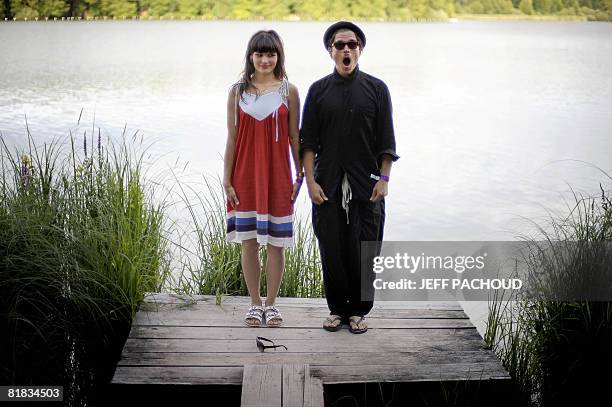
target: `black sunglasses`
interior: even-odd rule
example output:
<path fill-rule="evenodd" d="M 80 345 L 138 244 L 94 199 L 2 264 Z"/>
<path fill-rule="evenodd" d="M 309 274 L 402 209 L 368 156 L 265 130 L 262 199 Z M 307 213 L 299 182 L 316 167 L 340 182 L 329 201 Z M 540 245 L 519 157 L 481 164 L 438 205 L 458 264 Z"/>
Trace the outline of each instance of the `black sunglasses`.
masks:
<path fill-rule="evenodd" d="M 332 44 L 337 50 L 343 50 L 347 45 L 348 47 L 348 48 L 352 50 L 356 49 L 359 45 L 359 42 L 350 40 L 349 42 L 337 41 Z"/>
<path fill-rule="evenodd" d="M 260 352 L 264 352 L 266 350 L 264 349 L 273 348 L 277 348 L 281 347 L 285 348 L 286 351 L 287 349 L 288 348 L 284 345 L 274 345 L 274 343 L 272 340 L 262 337 L 258 336 L 257 338 L 256 336 L 256 344 Z M 272 343 L 272 345 L 266 345 L 261 341 L 266 341 Z"/>

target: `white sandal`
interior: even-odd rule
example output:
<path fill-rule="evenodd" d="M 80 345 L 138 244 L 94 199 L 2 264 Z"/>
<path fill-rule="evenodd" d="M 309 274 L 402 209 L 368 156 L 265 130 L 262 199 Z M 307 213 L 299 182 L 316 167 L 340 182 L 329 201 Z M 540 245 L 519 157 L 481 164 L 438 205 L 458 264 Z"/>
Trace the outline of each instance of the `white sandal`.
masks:
<path fill-rule="evenodd" d="M 256 305 L 252 305 L 246 314 L 245 319 L 245 323 L 249 326 L 256 327 L 260 326 L 263 318 L 264 312 L 264 307 Z"/>
<path fill-rule="evenodd" d="M 280 312 L 274 305 L 269 305 L 271 306 L 266 306 L 264 311 L 265 317 L 266 325 L 270 327 L 276 327 L 280 326 L 283 320 L 282 316 Z"/>

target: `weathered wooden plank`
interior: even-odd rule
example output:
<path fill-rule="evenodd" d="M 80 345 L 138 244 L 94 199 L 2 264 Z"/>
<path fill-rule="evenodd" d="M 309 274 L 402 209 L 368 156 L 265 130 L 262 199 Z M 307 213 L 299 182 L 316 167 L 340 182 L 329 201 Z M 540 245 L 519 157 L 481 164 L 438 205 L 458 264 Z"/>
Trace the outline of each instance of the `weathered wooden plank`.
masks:
<path fill-rule="evenodd" d="M 446 352 L 434 351 L 416 351 L 388 353 L 384 352 L 369 352 L 365 354 L 344 351 L 332 353 L 301 353 L 287 352 L 282 354 L 256 353 L 251 352 L 245 353 L 167 352 L 148 352 L 138 353 L 126 352 L 118 363 L 119 366 L 241 366 L 247 364 L 309 364 L 313 366 L 320 366 L 324 365 L 335 366 L 343 365 L 352 366 L 360 366 L 364 364 L 381 365 L 403 365 L 408 367 L 420 364 L 441 364 L 464 363 L 499 362 L 495 354 L 486 350 L 481 349 L 477 350 L 456 351 L 452 350 Z"/>
<path fill-rule="evenodd" d="M 133 326 L 140 325 L 178 326 L 227 327 L 246 327 L 243 314 L 210 319 L 205 316 L 196 317 L 190 316 L 185 318 L 180 315 L 164 316 L 159 313 L 143 313 L 139 312 L 136 316 L 133 322 Z M 469 328 L 474 327 L 469 319 L 396 319 L 374 318 L 367 318 L 368 326 L 372 328 Z M 295 319 L 287 315 L 283 315 L 284 320 L 283 325 L 284 328 L 317 328 L 321 329 L 325 316 L 315 317 L 296 316 Z"/>
<path fill-rule="evenodd" d="M 241 407 L 271 407 L 276 406 L 281 407 L 282 385 L 281 377 L 282 377 L 282 365 L 244 365 L 242 388 L 241 401 Z"/>
<path fill-rule="evenodd" d="M 312 376 L 309 368 L 309 374 L 305 377 L 304 394 L 304 407 L 324 407 L 324 392 L 323 383 L 321 379 L 317 377 Z"/>
<path fill-rule="evenodd" d="M 283 407 L 324 407 L 323 386 L 322 381 L 318 378 L 312 376 L 309 364 L 301 364 L 299 365 L 283 365 L 283 372 L 290 369 L 291 373 L 295 372 L 292 377 L 282 376 L 286 379 L 283 383 Z"/>
<path fill-rule="evenodd" d="M 279 298 L 277 303 L 286 321 L 280 329 L 254 329 L 245 326 L 243 320 L 250 299 L 246 297 L 224 297 L 221 306 L 216 306 L 216 296 L 195 296 L 191 298 L 166 294 L 149 293 L 134 322 L 112 382 L 124 384 L 210 384 L 245 385 L 253 389 L 243 392 L 243 401 L 271 405 L 265 398 L 276 400 L 274 405 L 280 405 L 284 395 L 284 405 L 291 403 L 321 407 L 323 403 L 323 383 L 340 383 L 478 380 L 509 380 L 509 375 L 493 352 L 483 349 L 484 343 L 458 302 L 378 302 L 368 317 L 369 332 L 364 335 L 353 335 L 345 328 L 332 334 L 320 328 L 328 311 L 325 299 Z M 258 352 L 254 340 L 257 335 L 264 336 L 287 346 L 289 350 L 269 350 L 264 353 Z M 261 389 L 272 393 L 261 395 Z M 246 372 L 242 365 L 250 366 Z"/>
<path fill-rule="evenodd" d="M 308 364 L 282 364 L 282 401 L 281 405 L 284 407 L 303 407 L 304 402 L 305 378 L 306 374 L 310 375 L 310 370 L 307 368 Z"/>
<path fill-rule="evenodd" d="M 205 319 L 215 321 L 233 316 L 243 318 L 248 308 L 247 306 L 238 306 L 230 305 L 225 307 L 221 307 L 212 305 L 195 305 L 176 309 L 161 308 L 158 310 L 141 310 L 137 314 L 156 314 L 165 319 L 171 320 L 177 318 L 184 320 L 194 319 L 197 320 Z M 468 319 L 464 311 L 458 310 L 439 310 L 417 309 L 394 310 L 390 309 L 377 309 L 368 314 L 367 317 L 373 319 L 381 318 L 386 319 L 415 319 L 424 318 L 431 319 L 435 318 Z M 284 307 L 278 306 L 285 319 L 294 319 L 304 317 L 324 318 L 329 315 L 329 310 L 325 308 L 316 309 L 311 307 Z"/>
<path fill-rule="evenodd" d="M 244 316 L 249 306 L 248 304 L 224 304 L 220 306 L 211 304 L 203 304 L 199 303 L 190 305 L 179 306 L 172 304 L 164 304 L 158 305 L 148 303 L 141 305 L 139 313 L 148 313 L 179 314 L 190 313 L 205 314 L 213 316 L 221 316 L 225 318 L 229 314 L 235 314 Z M 409 309 L 375 308 L 368 315 L 369 318 L 468 318 L 467 314 L 462 310 L 434 309 L 417 308 Z M 322 317 L 329 315 L 329 309 L 326 307 L 314 307 L 310 305 L 278 305 L 279 310 L 285 315 L 304 315 Z"/>
<path fill-rule="evenodd" d="M 458 329 L 467 328 L 473 328 L 474 326 L 469 319 L 406 319 L 402 320 L 392 319 L 367 319 L 368 327 L 374 329 L 433 329 L 454 328 Z M 154 317 L 150 318 L 137 316 L 134 322 L 133 326 L 201 327 L 219 327 L 248 328 L 241 317 L 237 318 L 229 318 L 217 321 L 199 320 L 179 321 L 181 320 L 166 321 Z M 324 318 L 294 319 L 285 318 L 281 329 L 286 328 L 296 329 L 299 328 L 322 329 Z M 265 328 L 264 324 L 261 329 Z"/>
<path fill-rule="evenodd" d="M 311 328 L 226 328 L 235 330 L 230 336 L 222 335 L 213 336 L 219 333 L 218 328 L 210 327 L 185 327 L 185 337 L 172 338 L 173 334 L 151 337 L 146 334 L 141 336 L 131 335 L 131 339 L 167 340 L 173 339 L 196 340 L 250 340 L 258 336 L 264 336 L 269 339 L 276 340 L 307 340 L 311 342 L 326 341 L 335 341 L 345 343 L 359 343 L 376 341 L 399 342 L 403 343 L 407 341 L 427 339 L 435 340 L 451 337 L 477 339 L 483 339 L 475 328 L 433 328 L 411 329 L 399 329 L 371 328 L 364 334 L 358 336 L 351 334 L 347 327 L 343 327 L 340 331 L 334 332 L 328 332 L 321 328 L 317 329 Z M 216 330 L 211 334 L 198 335 L 189 332 L 191 330 Z M 173 327 L 163 327 L 169 330 Z"/>
<path fill-rule="evenodd" d="M 405 309 L 423 308 L 432 309 L 447 309 L 462 310 L 461 305 L 456 301 L 377 301 L 373 307 Z M 194 295 L 192 296 L 167 293 L 147 293 L 145 296 L 145 302 L 154 302 L 160 304 L 175 304 L 199 302 L 202 303 L 216 304 L 217 296 L 209 295 Z M 276 303 L 280 305 L 299 304 L 307 304 L 315 306 L 322 306 L 327 307 L 326 298 L 301 298 L 279 297 Z M 250 303 L 250 297 L 244 296 L 222 296 L 221 300 L 222 304 L 246 304 Z"/>
<path fill-rule="evenodd" d="M 396 366 L 391 369 L 389 365 L 377 365 L 365 364 L 359 368 L 351 366 L 311 366 L 311 373 L 320 378 L 325 384 L 346 383 L 385 382 L 443 381 L 456 380 L 510 380 L 509 374 L 500 369 L 499 362 L 482 362 L 477 363 L 431 364 L 422 364 L 410 366 Z"/>
<path fill-rule="evenodd" d="M 422 364 L 407 366 L 372 365 L 365 362 L 360 366 L 350 366 L 326 365 L 310 367 L 311 375 L 318 377 L 326 384 L 347 383 L 382 382 L 446 381 L 453 380 L 510 380 L 509 374 L 501 369 L 498 362 L 435 364 Z M 186 367 L 166 366 L 160 367 L 140 366 L 136 367 L 118 366 L 115 373 L 112 383 L 121 384 L 188 384 L 205 385 L 216 384 L 239 385 L 243 382 L 243 367 Z M 266 367 L 274 366 L 280 370 L 282 365 L 258 365 Z"/>
<path fill-rule="evenodd" d="M 335 333 L 331 333 L 321 328 L 288 328 L 274 329 L 242 327 L 202 327 L 180 326 L 155 326 L 133 326 L 130 333 L 130 338 L 153 339 L 221 339 L 227 340 L 240 339 L 250 339 L 257 335 L 266 337 L 273 340 L 290 339 L 329 340 L 341 335 L 342 337 L 350 333 L 346 327 Z M 472 334 L 477 334 L 475 326 L 465 328 L 428 328 L 390 329 L 372 328 L 366 334 L 368 338 L 377 338 L 381 340 L 399 340 L 408 336 L 417 337 L 431 337 L 455 335 L 462 331 L 468 331 Z"/>
<path fill-rule="evenodd" d="M 118 366 L 111 383 L 118 384 L 161 384 L 184 385 L 211 385 L 215 384 L 228 385 L 240 385 L 242 381 L 243 367 L 230 367 L 190 366 L 184 367 L 180 366 L 146 367 L 140 366 L 136 368 L 125 366 Z"/>
<path fill-rule="evenodd" d="M 475 350 L 480 348 L 485 344 L 479 336 L 458 334 L 451 336 L 432 338 L 423 337 L 419 338 L 407 337 L 400 341 L 379 341 L 375 339 L 368 339 L 364 334 L 358 338 L 346 335 L 342 340 L 313 341 L 309 340 L 291 339 L 283 340 L 282 344 L 287 346 L 289 352 L 313 352 L 326 353 L 343 351 L 368 352 L 381 351 L 394 352 L 399 351 L 430 350 Z M 124 352 L 256 352 L 255 336 L 250 340 L 235 339 L 230 341 L 222 340 L 192 339 L 146 339 L 128 338 L 124 347 Z M 266 353 L 275 354 L 287 352 L 282 349 Z"/>

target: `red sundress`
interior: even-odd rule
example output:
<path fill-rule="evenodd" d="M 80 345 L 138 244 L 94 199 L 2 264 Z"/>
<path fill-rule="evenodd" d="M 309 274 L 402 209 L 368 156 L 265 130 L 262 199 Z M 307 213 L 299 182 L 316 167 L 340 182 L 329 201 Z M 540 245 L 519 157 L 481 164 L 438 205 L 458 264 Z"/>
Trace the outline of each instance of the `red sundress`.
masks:
<path fill-rule="evenodd" d="M 288 82 L 284 79 L 279 88 L 258 96 L 244 92 L 237 105 L 237 131 L 234 161 L 231 178 L 239 203 L 235 210 L 227 200 L 227 241 L 238 242 L 249 239 L 257 239 L 258 244 L 269 244 L 280 247 L 290 247 L 294 245 L 293 230 L 292 178 L 289 158 L 288 93 Z"/>

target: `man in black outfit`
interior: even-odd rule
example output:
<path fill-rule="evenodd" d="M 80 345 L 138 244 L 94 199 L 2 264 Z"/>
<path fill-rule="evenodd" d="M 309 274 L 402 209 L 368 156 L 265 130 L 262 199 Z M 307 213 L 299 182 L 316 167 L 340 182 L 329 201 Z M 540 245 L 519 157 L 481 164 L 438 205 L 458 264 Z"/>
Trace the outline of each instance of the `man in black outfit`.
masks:
<path fill-rule="evenodd" d="M 335 331 L 341 328 L 343 322 L 348 322 L 350 331 L 357 334 L 367 331 L 365 317 L 373 307 L 373 282 L 372 258 L 380 253 L 380 244 L 369 245 L 365 251 L 360 247 L 363 241 L 382 242 L 385 216 L 384 197 L 387 193 L 392 162 L 399 158 L 395 151 L 391 98 L 387 86 L 380 80 L 359 70 L 358 60 L 366 43 L 366 37 L 362 30 L 351 22 L 341 21 L 329 27 L 324 35 L 324 45 L 335 64 L 334 72 L 311 85 L 305 102 L 301 132 L 301 149 L 308 189 L 313 205 L 313 226 L 319 245 L 323 269 L 324 284 L 330 315 L 322 325 L 326 330 Z"/>

